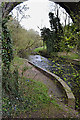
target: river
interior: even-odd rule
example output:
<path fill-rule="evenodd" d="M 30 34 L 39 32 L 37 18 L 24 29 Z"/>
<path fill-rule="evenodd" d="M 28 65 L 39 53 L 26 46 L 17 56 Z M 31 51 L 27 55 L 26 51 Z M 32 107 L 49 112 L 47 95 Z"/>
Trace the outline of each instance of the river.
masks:
<path fill-rule="evenodd" d="M 52 58 L 46 58 L 39 55 L 30 55 L 29 57 L 28 55 L 28 60 L 35 64 L 36 65 L 45 69 L 57 75 L 64 80 L 71 89 L 76 99 L 76 109 L 80 110 L 80 66 L 76 65 L 72 65 L 74 64 L 68 62 L 65 60 L 61 58 L 58 58 L 54 59 L 56 58 L 50 59 Z"/>

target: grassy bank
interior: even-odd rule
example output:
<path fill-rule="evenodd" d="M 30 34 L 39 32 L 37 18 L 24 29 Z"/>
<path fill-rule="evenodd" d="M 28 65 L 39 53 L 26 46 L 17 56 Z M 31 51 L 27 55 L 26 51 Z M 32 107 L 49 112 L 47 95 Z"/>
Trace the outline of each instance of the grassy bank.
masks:
<path fill-rule="evenodd" d="M 34 80 L 29 79 L 25 78 L 19 78 L 19 89 L 18 94 L 19 94 L 18 96 L 14 98 L 14 96 L 10 95 L 12 96 L 5 96 L 4 94 L 3 100 L 4 104 L 3 105 L 3 115 L 6 117 L 10 117 L 14 118 L 27 115 L 27 112 L 33 112 L 43 109 L 51 103 L 49 102 L 53 102 L 56 106 L 56 102 L 54 100 L 50 101 L 50 98 L 47 93 L 47 89 L 45 85 L 44 86 L 41 82 L 37 82 Z"/>
<path fill-rule="evenodd" d="M 48 95 L 48 90 L 47 86 L 42 83 L 43 82 L 37 81 L 34 79 L 29 78 L 31 77 L 24 77 L 24 74 L 23 74 L 26 70 L 26 72 L 30 72 L 31 67 L 25 65 L 26 63 L 24 59 L 20 58 L 17 56 L 15 56 L 10 67 L 11 72 L 10 73 L 11 76 L 10 77 L 11 82 L 15 80 L 16 82 L 16 80 L 12 75 L 16 65 L 18 69 L 19 72 L 20 68 L 21 68 L 22 71 L 18 75 L 18 88 L 17 95 L 15 96 L 12 94 L 6 94 L 5 90 L 4 92 L 3 90 L 3 117 L 5 118 L 9 117 L 8 118 L 12 117 L 10 118 L 56 118 L 54 117 L 58 118 L 73 117 L 75 116 L 76 118 L 78 113 L 73 110 L 72 110 L 66 106 L 62 105 L 59 101 L 59 104 L 56 99 L 52 98 Z M 12 83 L 12 89 L 14 86 L 13 85 Z"/>
<path fill-rule="evenodd" d="M 60 57 L 67 58 L 72 60 L 76 59 L 80 59 L 80 55 L 76 53 L 70 52 L 69 53 L 63 52 L 59 52 L 58 55 Z"/>
<path fill-rule="evenodd" d="M 78 59 L 80 60 L 80 53 L 68 52 L 68 53 L 64 51 L 62 52 L 57 52 L 47 53 L 47 51 L 46 46 L 44 47 L 40 47 L 35 49 L 34 52 L 36 52 L 36 54 L 40 54 L 46 57 L 60 57 L 73 60 Z"/>
<path fill-rule="evenodd" d="M 38 52 L 46 50 L 46 46 L 44 47 L 39 47 L 34 49 L 34 52 L 40 53 Z"/>
<path fill-rule="evenodd" d="M 23 76 L 23 72 L 29 70 L 30 68 L 31 67 L 26 67 L 23 65 L 25 61 L 23 60 L 25 59 L 20 58 L 17 56 L 15 56 L 11 64 L 10 69 L 11 74 L 10 79 L 11 81 L 10 82 L 12 83 L 12 87 L 15 88 L 14 84 L 13 83 L 13 82 L 15 78 L 15 77 L 12 76 L 13 72 L 15 68 L 16 65 L 18 69 L 19 72 L 20 67 L 23 66 L 22 69 L 21 75 L 18 74 L 18 90 L 16 96 L 14 96 L 10 91 L 10 94 L 7 94 L 6 91 L 3 90 L 3 117 L 10 117 L 14 118 L 19 117 L 25 117 L 23 116 L 27 117 L 27 113 L 32 113 L 40 110 L 41 112 L 41 109 L 45 109 L 48 108 L 49 104 L 51 103 L 54 105 L 52 106 L 58 107 L 57 103 L 56 103 L 55 99 L 53 99 L 51 100 L 48 94 L 48 88 L 43 83 L 39 82 L 27 77 L 27 78 Z M 14 92 L 16 92 L 15 90 Z"/>

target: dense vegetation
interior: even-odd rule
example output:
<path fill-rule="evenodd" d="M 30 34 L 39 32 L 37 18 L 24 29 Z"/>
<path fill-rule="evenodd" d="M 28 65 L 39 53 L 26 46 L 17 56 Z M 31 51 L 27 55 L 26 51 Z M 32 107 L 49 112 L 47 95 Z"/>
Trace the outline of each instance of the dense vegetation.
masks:
<path fill-rule="evenodd" d="M 54 66 L 56 65 L 50 66 L 52 67 L 56 69 L 57 70 L 52 69 L 52 72 L 60 76 L 68 85 L 69 86 L 71 87 L 73 93 L 74 93 L 76 100 L 76 107 L 79 111 L 80 107 L 79 97 L 80 91 L 80 73 L 79 66 L 80 62 L 75 63 L 74 61 L 74 64 L 72 60 L 74 59 L 80 60 L 80 32 L 78 26 L 77 27 L 76 23 L 72 23 L 67 25 L 63 27 L 60 23 L 60 21 L 57 14 L 56 18 L 53 13 L 49 13 L 50 23 L 51 27 L 51 31 L 49 28 L 45 28 L 41 29 L 41 35 L 43 39 L 44 45 L 46 49 L 40 50 L 41 55 L 42 55 L 49 58 L 49 57 L 51 58 L 52 56 L 52 62 L 56 63 L 56 60 L 58 65 Z M 66 67 L 66 71 L 62 65 L 60 68 L 60 62 L 64 64 L 65 62 Z M 69 62 L 69 64 L 72 67 L 67 69 L 68 64 L 66 63 Z M 76 63 L 78 67 L 76 69 Z M 38 50 L 37 48 L 36 51 Z M 69 60 L 70 58 L 71 60 Z M 72 79 L 71 77 L 72 75 Z M 65 71 L 67 72 L 64 72 Z"/>
<path fill-rule="evenodd" d="M 80 32 L 78 26 L 77 27 L 76 23 L 71 23 L 70 25 L 70 23 L 67 25 L 63 27 L 60 22 L 60 19 L 58 17 L 58 13 L 57 11 L 57 16 L 54 16 L 54 14 L 50 12 L 49 15 L 50 21 L 51 31 L 50 29 L 45 27 L 42 29 L 41 30 L 41 35 L 43 39 L 44 45 L 46 45 L 47 51 L 49 54 L 56 52 L 64 52 L 64 51 L 68 53 L 68 52 L 72 51 L 76 51 L 74 52 L 79 53 L 80 47 L 79 48 L 80 44 Z"/>
<path fill-rule="evenodd" d="M 25 59 L 27 55 L 33 53 L 33 51 L 34 49 L 42 46 L 42 40 L 37 31 L 35 31 L 32 29 L 28 30 L 28 31 L 24 29 L 20 26 L 19 22 L 12 18 L 11 18 L 7 24 L 8 27 L 11 31 L 11 35 L 13 42 L 13 50 L 17 52 L 14 53 L 18 55 L 21 57 L 25 57 Z"/>
<path fill-rule="evenodd" d="M 21 28 L 19 25 L 18 29 L 17 27 L 18 33 L 16 33 L 16 22 L 15 25 L 11 24 L 10 25 L 12 26 L 7 26 L 10 24 L 8 23 L 7 23 L 10 17 L 9 17 L 3 20 L 3 22 L 2 43 L 2 63 L 3 61 L 2 68 L 2 74 L 3 72 L 2 78 L 3 84 L 2 82 L 3 90 L 3 107 L 2 105 L 3 113 L 3 117 L 8 118 L 6 117 L 11 117 L 13 118 L 22 116 L 24 114 L 25 116 L 27 112 L 33 112 L 38 110 L 41 109 L 45 108 L 46 105 L 50 104 L 50 102 L 56 105 L 55 106 L 57 105 L 55 101 L 56 100 L 53 100 L 51 101 L 50 98 L 48 95 L 47 91 L 48 91 L 47 87 L 43 84 L 39 82 L 36 82 L 36 81 L 29 78 L 24 77 L 23 74 L 26 70 L 31 69 L 28 67 L 23 66 L 22 70 L 21 75 L 19 74 L 20 66 L 24 64 L 24 60 L 18 57 L 17 55 L 19 55 L 20 57 L 24 57 L 25 55 L 28 52 L 36 47 L 42 45 L 42 41 L 38 42 L 38 39 L 40 39 L 40 36 L 34 31 L 33 30 L 27 31 Z M 25 52 L 25 54 L 23 52 L 23 50 L 27 50 L 25 49 L 29 50 Z M 10 29 L 13 31 L 9 31 L 8 28 L 11 27 Z M 10 34 L 11 33 L 12 38 L 11 40 Z M 23 35 L 25 37 L 22 39 Z M 21 54 L 20 55 L 20 50 L 21 50 Z M 22 53 L 24 56 L 21 56 Z M 12 40 L 13 38 L 13 42 L 12 44 Z M 24 43 L 23 41 L 24 38 Z M 22 34 L 22 38 L 21 36 Z M 13 52 L 12 50 L 13 48 Z M 18 41 L 15 41 L 16 40 Z"/>
<path fill-rule="evenodd" d="M 2 84 L 3 88 L 7 91 L 5 92 L 9 92 L 11 89 L 11 87 L 8 80 L 7 79 L 10 73 L 9 72 L 10 68 L 9 70 L 11 61 L 13 58 L 13 52 L 12 47 L 12 43 L 9 30 L 7 29 L 6 22 L 8 21 L 9 17 L 5 18 L 7 19 L 3 19 L 2 24 L 2 32 L 3 30 L 2 35 L 2 60 L 3 64 L 2 69 L 2 79 L 3 83 Z"/>
<path fill-rule="evenodd" d="M 47 90 L 48 90 L 45 85 L 39 82 L 36 82 L 36 81 L 29 78 L 26 78 L 22 76 L 23 77 L 19 77 L 18 79 L 19 83 L 18 91 L 18 95 L 14 97 L 14 95 L 9 95 L 3 94 L 3 117 L 4 117 L 8 118 L 6 117 L 16 118 L 16 117 L 20 118 L 20 116 L 24 118 L 24 116 L 27 117 L 27 112 L 34 112 L 40 110 L 38 109 L 42 109 L 51 102 L 52 102 L 56 105 L 56 104 L 55 100 L 53 100 L 51 101 L 49 95 L 48 97 Z M 15 80 L 13 77 L 11 81 L 12 84 L 12 80 Z M 18 60 L 20 60 L 19 58 Z"/>
<path fill-rule="evenodd" d="M 15 117 L 27 112 L 34 111 L 44 108 L 47 104 L 52 103 L 56 105 L 54 106 L 58 106 L 53 98 L 53 100 L 52 101 L 48 95 L 47 91 L 48 91 L 47 87 L 43 85 L 43 84 L 39 82 L 35 82 L 35 81 L 29 78 L 25 78 L 23 75 L 24 72 L 31 68 L 25 67 L 24 66 L 20 77 L 19 72 L 19 68 L 24 62 L 24 60 L 19 58 L 19 57 L 26 58 L 28 54 L 33 53 L 33 51 L 34 49 L 40 47 L 42 48 L 39 49 L 44 49 L 42 46 L 42 40 L 38 33 L 32 29 L 28 31 L 24 30 L 19 24 L 18 22 L 11 17 L 9 21 L 9 17 L 4 19 L 3 20 L 2 25 L 3 29 L 2 36 L 2 60 L 3 62 L 2 67 L 2 71 L 3 77 L 2 78 L 3 84 L 2 82 L 3 88 L 3 116 L 6 117 Z M 47 49 L 48 55 L 53 53 L 54 55 L 54 52 L 62 52 L 66 51 L 68 54 L 68 52 L 76 49 L 76 51 L 75 52 L 79 54 L 80 46 L 80 31 L 78 31 L 78 29 L 75 24 L 65 26 L 63 28 L 58 17 L 58 14 L 55 18 L 53 13 L 49 13 L 50 22 L 51 26 L 51 30 L 48 28 L 44 28 L 41 30 L 42 32 L 41 36 L 42 34 L 43 42 L 46 50 L 47 47 Z M 76 81 L 78 82 L 78 78 L 80 78 L 80 75 L 76 73 L 77 74 L 73 74 L 75 79 L 77 77 Z M 62 72 L 60 69 L 59 72 Z M 11 37 L 10 35 L 11 32 Z M 13 39 L 13 44 L 12 42 Z"/>
<path fill-rule="evenodd" d="M 57 17 L 54 17 L 54 14 L 50 12 L 49 15 L 50 20 L 51 30 L 50 29 L 45 27 L 42 29 L 41 30 L 41 35 L 43 39 L 43 41 L 46 45 L 47 47 L 47 51 L 50 55 L 51 52 L 56 52 L 60 51 L 60 44 L 61 38 L 60 37 L 63 32 L 62 27 L 60 23 L 60 20 L 57 15 Z"/>

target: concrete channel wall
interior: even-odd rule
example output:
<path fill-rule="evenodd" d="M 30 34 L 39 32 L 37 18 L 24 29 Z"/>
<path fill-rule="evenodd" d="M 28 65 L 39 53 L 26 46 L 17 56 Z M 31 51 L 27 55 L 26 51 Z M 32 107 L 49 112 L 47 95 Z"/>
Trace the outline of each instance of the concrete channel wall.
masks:
<path fill-rule="evenodd" d="M 29 61 L 27 62 L 30 63 L 32 65 L 44 74 L 48 77 L 51 78 L 55 78 L 60 89 L 63 89 L 61 90 L 65 93 L 66 99 L 66 104 L 70 107 L 74 109 L 75 109 L 75 98 L 70 88 L 61 78 L 54 74 L 42 68 L 37 66 L 33 63 Z"/>

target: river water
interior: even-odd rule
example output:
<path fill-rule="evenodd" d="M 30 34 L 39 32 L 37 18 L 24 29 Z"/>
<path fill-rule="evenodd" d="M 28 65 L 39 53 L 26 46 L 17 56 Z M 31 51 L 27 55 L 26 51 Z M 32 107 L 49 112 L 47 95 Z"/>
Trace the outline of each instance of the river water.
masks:
<path fill-rule="evenodd" d="M 56 58 L 50 59 L 52 58 L 46 58 L 39 55 L 30 55 L 29 57 L 28 55 L 28 60 L 35 64 L 36 65 L 45 69 L 57 75 L 64 80 L 71 89 L 75 96 L 76 100 L 76 109 L 80 110 L 80 66 L 76 65 L 74 65 L 61 58 L 58 58 L 54 59 Z"/>

